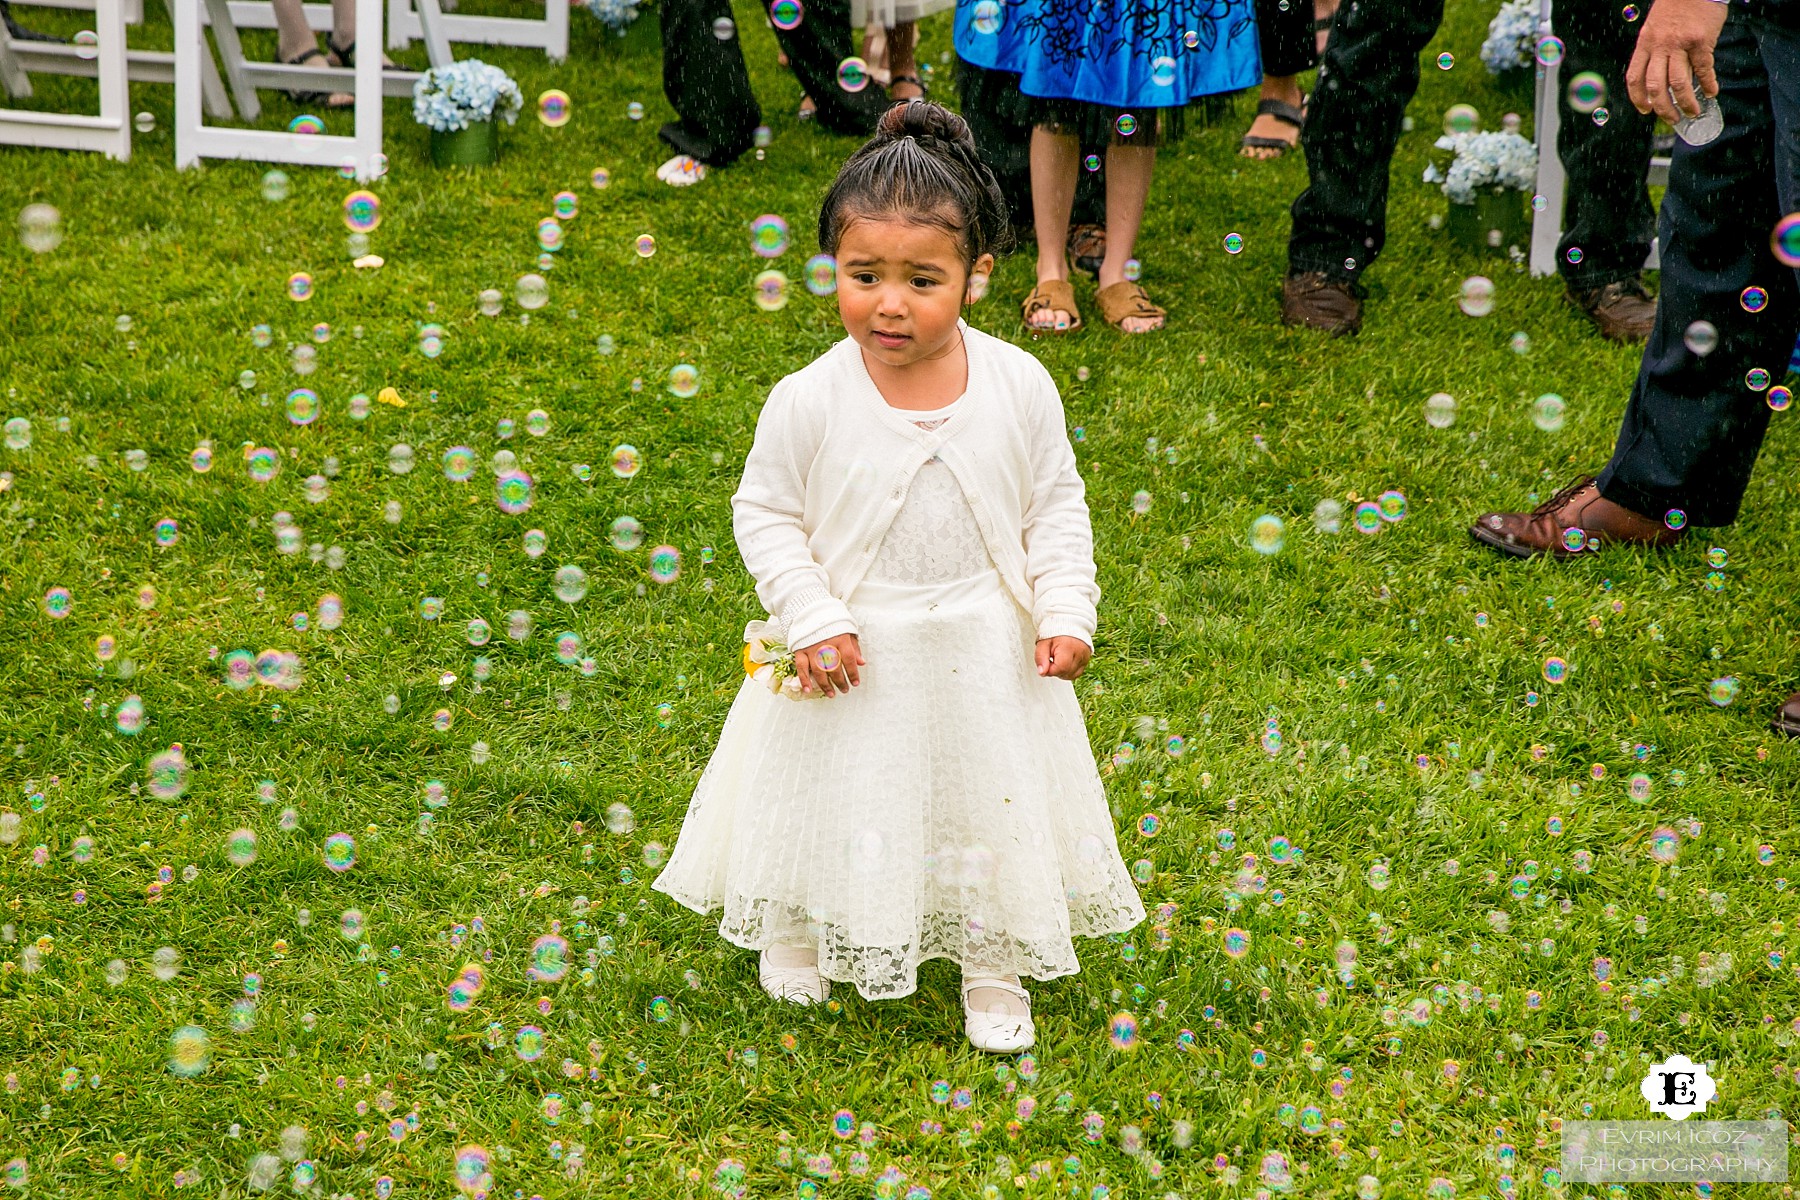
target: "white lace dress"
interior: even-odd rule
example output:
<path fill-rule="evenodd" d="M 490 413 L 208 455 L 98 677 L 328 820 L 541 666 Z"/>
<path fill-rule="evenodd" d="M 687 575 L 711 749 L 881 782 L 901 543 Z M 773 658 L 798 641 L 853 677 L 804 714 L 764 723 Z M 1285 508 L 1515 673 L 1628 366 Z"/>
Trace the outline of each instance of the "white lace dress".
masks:
<path fill-rule="evenodd" d="M 728 714 L 716 749 L 701 775 L 669 861 L 652 886 L 703 916 L 723 906 L 719 934 L 743 949 L 760 950 L 774 943 L 817 947 L 821 973 L 872 1000 L 910 996 L 921 961 L 946 957 L 968 972 L 1050 980 L 1080 970 L 1072 938 L 1128 931 L 1144 919 L 1145 911 L 1123 860 L 1072 682 L 1036 674 L 1033 621 L 1006 589 L 953 472 L 936 458 L 920 469 L 863 582 L 848 600 L 865 659 L 860 685 L 832 699 L 790 700 L 746 679 Z M 930 427 L 955 410 L 953 406 L 910 417 Z"/>

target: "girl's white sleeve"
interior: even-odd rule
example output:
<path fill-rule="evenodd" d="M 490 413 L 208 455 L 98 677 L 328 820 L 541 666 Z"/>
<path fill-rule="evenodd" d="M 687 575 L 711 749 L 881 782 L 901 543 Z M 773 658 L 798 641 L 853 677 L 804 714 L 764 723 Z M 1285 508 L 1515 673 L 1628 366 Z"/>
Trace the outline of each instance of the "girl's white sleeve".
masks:
<path fill-rule="evenodd" d="M 1031 398 L 1032 493 L 1022 521 L 1027 581 L 1032 591 L 1032 614 L 1039 639 L 1067 635 L 1093 645 L 1099 597 L 1089 512 L 1084 499 L 1085 489 L 1066 430 L 1063 406 L 1053 381 L 1042 365 L 1032 360 Z"/>
<path fill-rule="evenodd" d="M 845 603 L 831 593 L 828 574 L 813 556 L 804 522 L 806 477 L 823 432 L 811 426 L 799 410 L 790 378 L 781 380 L 773 389 L 759 416 L 751 450 L 746 458 L 739 488 L 731 498 L 734 534 L 744 565 L 754 579 L 756 594 L 771 617 L 782 629 L 789 649 L 802 649 L 827 638 L 858 631 Z"/>

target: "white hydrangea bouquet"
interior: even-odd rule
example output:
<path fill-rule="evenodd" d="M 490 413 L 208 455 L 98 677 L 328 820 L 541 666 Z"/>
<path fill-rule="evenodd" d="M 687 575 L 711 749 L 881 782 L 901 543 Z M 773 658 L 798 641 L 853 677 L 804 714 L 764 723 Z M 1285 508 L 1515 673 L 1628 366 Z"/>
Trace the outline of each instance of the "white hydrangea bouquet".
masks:
<path fill-rule="evenodd" d="M 1513 247 L 1524 247 L 1530 238 L 1522 197 L 1534 190 L 1537 170 L 1537 147 L 1519 134 L 1506 131 L 1447 134 L 1436 140 L 1435 147 L 1454 156 L 1446 173 L 1434 162 L 1423 175 L 1426 183 L 1437 183 L 1450 202 L 1448 224 L 1453 237 L 1471 247 L 1509 253 Z"/>
<path fill-rule="evenodd" d="M 1530 66 L 1535 60 L 1537 36 L 1537 6 L 1534 0 L 1506 0 L 1489 24 L 1488 35 L 1481 48 L 1480 56 L 1490 74 L 1498 75 Z"/>
<path fill-rule="evenodd" d="M 639 15 L 638 5 L 630 0 L 586 0 L 586 5 L 590 12 L 606 26 L 620 36 L 624 36 L 628 27 Z"/>
<path fill-rule="evenodd" d="M 752 620 L 746 625 L 743 663 L 746 676 L 763 684 L 776 694 L 796 700 L 821 698 L 823 693 L 816 690 L 810 693 L 804 692 L 797 674 L 794 653 L 787 648 L 775 626 L 764 620 Z"/>
<path fill-rule="evenodd" d="M 501 69 L 475 59 L 466 59 L 428 69 L 415 84 L 413 92 L 415 121 L 440 134 L 457 132 L 500 116 L 510 124 L 515 122 L 523 106 L 523 96 L 516 82 Z"/>

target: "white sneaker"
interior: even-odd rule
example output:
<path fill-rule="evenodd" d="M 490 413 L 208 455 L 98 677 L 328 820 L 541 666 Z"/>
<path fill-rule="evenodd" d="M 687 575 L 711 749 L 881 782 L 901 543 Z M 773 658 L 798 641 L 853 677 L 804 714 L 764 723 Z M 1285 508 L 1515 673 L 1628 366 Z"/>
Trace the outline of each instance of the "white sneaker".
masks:
<path fill-rule="evenodd" d="M 817 968 L 815 951 L 813 963 L 796 966 L 777 966 L 771 962 L 769 949 L 760 953 L 759 968 L 759 981 L 764 991 L 773 998 L 803 1005 L 822 1003 L 830 998 L 830 982 L 822 977 Z M 799 948 L 784 947 L 798 952 Z"/>
<path fill-rule="evenodd" d="M 706 166 L 689 155 L 676 155 L 658 168 L 656 173 L 658 178 L 672 186 L 688 186 L 704 178 L 706 174 Z"/>
<path fill-rule="evenodd" d="M 961 987 L 965 1014 L 965 1032 L 972 1046 L 979 1050 L 1000 1053 L 1012 1053 L 1030 1048 L 1035 1042 L 1035 1029 L 1030 1012 L 1030 996 L 1017 981 L 993 977 L 964 977 Z M 983 988 L 993 988 L 1009 994 L 1009 1002 L 989 1006 L 988 1011 L 978 1011 L 970 1004 L 970 992 Z"/>

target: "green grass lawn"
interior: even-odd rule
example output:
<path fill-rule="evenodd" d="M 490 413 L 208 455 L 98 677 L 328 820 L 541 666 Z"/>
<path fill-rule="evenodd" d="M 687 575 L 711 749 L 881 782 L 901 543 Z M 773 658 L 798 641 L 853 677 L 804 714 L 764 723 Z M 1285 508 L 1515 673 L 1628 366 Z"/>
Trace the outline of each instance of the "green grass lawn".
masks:
<path fill-rule="evenodd" d="M 1163 155 L 1139 256 L 1169 329 L 1129 340 L 1090 317 L 1077 336 L 1032 341 L 1019 323 L 1030 253 L 1006 260 L 970 320 L 1037 353 L 1059 382 L 1089 495 L 1103 595 L 1095 659 L 1076 689 L 1150 919 L 1130 935 L 1080 942 L 1082 973 L 1033 988 L 1040 1042 L 1030 1057 L 981 1056 L 964 1042 L 953 964 L 927 963 L 914 998 L 873 1006 L 842 986 L 823 1012 L 779 1007 L 757 989 L 754 957 L 651 888 L 739 681 L 742 624 L 761 613 L 732 541 L 729 502 L 766 391 L 842 336 L 833 302 L 800 287 L 825 183 L 855 144 L 794 120 L 799 93 L 754 5 L 736 6 L 772 145 L 687 190 L 657 183 L 663 102 L 654 10 L 618 39 L 577 10 L 571 59 L 463 46 L 515 75 L 529 100 L 495 168 L 434 170 L 406 101 L 390 102 L 376 271 L 352 268 L 337 174 L 293 167 L 287 200 L 261 198 L 262 163 L 173 170 L 172 89 L 137 85 L 131 106 L 156 118 L 125 166 L 91 155 L 0 149 L 0 215 L 54 204 L 66 236 L 49 254 L 0 244 L 0 417 L 30 419 L 30 446 L 0 450 L 0 745 L 7 795 L 0 803 L 0 1163 L 28 1196 L 245 1195 L 256 1182 L 319 1196 L 453 1196 L 459 1147 L 486 1149 L 494 1197 L 747 1195 L 1195 1197 L 1556 1195 L 1560 1120 L 1644 1116 L 1644 1064 L 1675 1052 L 1715 1063 L 1714 1117 L 1781 1116 L 1798 1071 L 1799 993 L 1786 934 L 1797 756 L 1765 723 L 1795 684 L 1793 416 L 1776 417 L 1742 520 L 1661 555 L 1616 552 L 1566 564 L 1503 561 L 1464 532 L 1482 510 L 1525 506 L 1607 458 L 1639 355 L 1600 341 L 1550 281 L 1456 248 L 1428 223 L 1444 197 L 1418 180 L 1448 105 L 1530 114 L 1530 85 L 1490 79 L 1477 53 L 1492 6 L 1458 2 L 1440 36 L 1394 166 L 1390 238 L 1357 340 L 1281 329 L 1276 298 L 1301 157 L 1256 164 L 1233 156 L 1250 105 Z M 580 198 L 540 311 L 520 311 L 513 281 L 537 268 L 536 226 L 565 188 Z M 298 655 L 298 687 L 227 686 L 232 651 Z M 536 481 L 529 513 L 502 512 L 489 460 L 504 447 Z M 786 217 L 794 245 L 773 264 L 751 254 L 748 224 L 762 212 Z M 952 97 L 947 17 L 922 32 L 938 97 Z M 561 980 L 529 979 L 535 940 L 556 932 L 571 947 Z M 1351 510 L 1395 489 L 1407 515 L 1365 536 Z M 772 265 L 795 281 L 780 312 L 760 311 L 751 279 Z M 48 79 L 33 104 L 92 107 L 92 82 Z M 1493 315 L 1463 316 L 1459 285 L 1477 273 L 1496 281 Z M 539 124 L 534 97 L 555 86 L 573 98 L 566 127 Z M 1568 400 L 1562 429 L 1537 429 L 1531 403 L 1548 391 Z M 1265 513 L 1286 523 L 1279 553 L 1257 553 L 1250 528 Z M 552 578 L 566 564 L 586 571 L 585 598 L 559 601 Z M 79 14 L 21 8 L 27 23 L 72 34 Z M 352 418 L 350 397 L 392 387 L 403 401 Z M 486 983 L 466 1008 L 448 989 L 471 961 Z M 168 21 L 155 3 L 135 44 L 168 47 Z M 354 867 L 327 869 L 327 838 L 354 835 Z M 287 419 L 296 386 L 321 398 L 310 425 Z M 1427 425 L 1426 397 L 1455 396 L 1454 425 Z M 443 454 L 470 447 L 475 477 L 447 479 Z M 652 578 L 656 546 L 680 550 L 678 579 Z M 258 483 L 244 456 L 271 448 L 280 472 Z M 698 368 L 697 395 L 670 394 L 676 364 Z M 1342 532 L 1314 528 L 1323 499 L 1344 506 Z M 155 768 L 180 743 L 186 792 Z M 301 110 L 264 92 L 270 129 Z M 640 522 L 642 544 L 616 548 L 618 518 Z M 618 445 L 637 447 L 635 477 L 610 469 Z M 425 324 L 444 327 L 439 357 L 418 348 Z M 317 349 L 313 374 L 292 372 L 295 346 Z M 320 622 L 324 595 L 341 597 L 342 626 Z M 311 273 L 312 299 L 287 298 L 293 273 Z"/>

